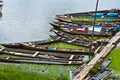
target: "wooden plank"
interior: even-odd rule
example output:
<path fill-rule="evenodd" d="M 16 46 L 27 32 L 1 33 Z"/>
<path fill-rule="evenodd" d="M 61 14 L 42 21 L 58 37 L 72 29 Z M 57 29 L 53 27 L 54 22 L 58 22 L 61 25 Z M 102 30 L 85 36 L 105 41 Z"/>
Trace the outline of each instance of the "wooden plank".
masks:
<path fill-rule="evenodd" d="M 3 51 L 4 49 L 5 48 L 1 48 L 0 51 Z"/>
<path fill-rule="evenodd" d="M 39 51 L 37 51 L 36 53 L 35 51 L 35 55 L 34 53 L 32 57 L 36 57 L 39 53 Z"/>
<path fill-rule="evenodd" d="M 74 55 L 71 55 L 69 59 L 71 59 L 69 60 L 73 59 Z M 69 61 L 68 64 L 71 64 L 72 62 L 73 61 Z"/>
<path fill-rule="evenodd" d="M 70 80 L 73 80 L 73 75 L 71 70 L 69 73 L 70 76 Z"/>

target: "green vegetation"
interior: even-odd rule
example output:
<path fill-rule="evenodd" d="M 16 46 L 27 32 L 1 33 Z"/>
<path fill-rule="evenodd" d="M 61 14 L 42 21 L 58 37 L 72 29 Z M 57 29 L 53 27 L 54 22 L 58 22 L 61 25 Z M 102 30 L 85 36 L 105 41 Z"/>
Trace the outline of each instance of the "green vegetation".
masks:
<path fill-rule="evenodd" d="M 95 65 L 90 71 L 91 74 L 96 74 L 99 70 L 98 69 L 100 65 L 99 64 L 95 64 Z"/>
<path fill-rule="evenodd" d="M 1 46 L 0 44 L 0 48 L 3 48 L 2 44 Z"/>
<path fill-rule="evenodd" d="M 86 18 L 87 17 L 80 17 L 76 18 L 65 18 L 68 19 L 75 21 L 94 21 L 94 18 L 90 17 Z M 109 18 L 105 17 L 107 18 L 96 18 L 96 21 L 113 21 L 120 20 L 120 19 L 116 18 Z"/>
<path fill-rule="evenodd" d="M 100 40 L 105 40 L 106 38 L 110 38 L 111 36 L 110 37 L 98 36 L 94 36 L 93 41 Z M 78 36 L 86 39 L 91 40 L 91 36 L 80 35 L 76 35 Z"/>
<path fill-rule="evenodd" d="M 33 64 L 35 65 L 31 64 L 1 64 L 0 67 L 0 80 L 69 80 L 69 71 L 74 69 L 77 67 L 75 66 L 70 66 L 54 65 L 37 65 Z"/>
<path fill-rule="evenodd" d="M 45 46 L 57 47 L 61 48 L 65 48 L 78 49 L 86 49 L 86 47 L 79 46 L 67 43 L 59 42 L 55 42 L 57 43 L 53 43 L 45 44 Z"/>
<path fill-rule="evenodd" d="M 110 54 L 105 58 L 107 59 L 111 58 L 112 60 L 111 64 L 107 67 L 114 69 L 113 70 L 117 73 L 120 74 L 120 63 L 119 65 L 120 61 L 120 47 L 118 47 L 116 48 L 110 52 Z"/>

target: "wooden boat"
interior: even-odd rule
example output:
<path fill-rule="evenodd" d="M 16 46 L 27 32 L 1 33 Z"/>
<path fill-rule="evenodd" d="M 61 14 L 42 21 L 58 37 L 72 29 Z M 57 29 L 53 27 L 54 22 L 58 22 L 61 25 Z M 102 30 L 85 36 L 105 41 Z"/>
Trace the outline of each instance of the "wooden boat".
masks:
<path fill-rule="evenodd" d="M 61 59 L 59 58 L 66 59 L 68 58 L 72 55 L 74 55 L 74 58 L 72 59 L 75 59 L 79 57 L 79 59 L 83 60 L 82 59 L 82 56 L 78 54 L 69 54 L 61 53 L 51 52 L 47 52 L 32 50 L 21 49 L 9 48 L 2 48 L 1 50 L 0 48 L 0 53 L 3 54 L 7 54 L 14 55 L 18 56 L 16 55 L 21 56 L 25 56 L 23 57 L 27 56 L 25 57 L 39 58 L 41 57 L 46 58 L 54 58 L 55 57 Z"/>
<path fill-rule="evenodd" d="M 59 40 L 48 39 L 46 40 L 34 41 L 24 42 L 22 43 L 27 43 L 37 45 L 41 45 L 51 43 L 57 42 Z M 1 45 L 5 47 L 12 48 L 21 48 L 22 47 L 20 43 L 8 43 L 4 44 L 0 44 Z"/>
<path fill-rule="evenodd" d="M 108 66 L 112 61 L 112 59 L 110 59 L 106 60 L 106 61 L 102 63 L 102 68 L 107 68 Z"/>
<path fill-rule="evenodd" d="M 57 40 L 67 43 L 77 45 L 81 46 L 82 44 L 82 46 L 86 44 L 83 42 L 84 43 L 81 42 L 80 44 L 80 41 L 75 39 L 71 39 L 73 40 L 66 38 L 56 35 L 49 35 L 53 40 Z M 86 45 L 85 47 L 90 47 Z M 82 40 L 82 39 L 81 38 L 81 40 Z"/>
<path fill-rule="evenodd" d="M 88 22 L 94 24 L 92 23 L 94 20 L 94 18 L 87 18 L 81 17 L 77 18 L 79 17 L 75 18 L 67 18 L 69 17 L 66 18 L 62 17 L 64 18 L 60 17 L 58 17 L 54 19 L 58 19 L 56 20 L 64 22 L 75 23 L 82 22 L 87 23 Z M 120 22 L 120 18 L 97 18 L 96 21 L 96 23 L 102 22 L 103 23 L 107 23 L 114 22 L 112 23 L 119 22 Z"/>
<path fill-rule="evenodd" d="M 62 55 L 59 53 L 48 53 L 37 51 L 36 52 L 34 51 L 19 49 L 13 49 L 9 48 L 5 48 L 1 50 L 0 53 L 2 54 L 6 54 L 16 56 L 20 56 L 17 58 L 16 58 L 18 62 L 20 59 L 20 62 L 25 60 L 25 62 L 29 62 L 30 60 L 31 63 L 35 63 L 33 62 L 37 63 L 40 62 L 38 63 L 45 62 L 46 64 L 46 62 L 50 64 L 54 64 L 55 61 L 57 65 L 58 64 L 60 63 L 61 64 L 81 64 L 82 62 L 82 58 L 84 58 L 80 55 L 76 55 L 66 54 Z M 12 59 L 14 62 L 13 58 L 11 58 L 8 57 L 3 60 L 10 59 L 11 60 Z M 23 57 L 21 59 L 20 55 L 21 56 Z M 34 54 L 32 53 L 35 52 Z M 1 57 L 3 58 L 2 55 Z"/>
<path fill-rule="evenodd" d="M 0 44 L 1 45 L 4 47 L 11 48 L 19 48 L 23 47 L 19 44 L 21 43 L 6 43 L 4 44 Z"/>
<path fill-rule="evenodd" d="M 57 40 L 47 39 L 45 40 L 35 41 L 25 42 L 23 43 L 28 43 L 31 44 L 29 43 L 36 45 L 41 45 L 51 43 L 57 42 Z"/>
<path fill-rule="evenodd" d="M 54 22 L 50 23 L 53 27 L 59 29 L 61 27 L 62 28 L 66 28 L 73 27 L 74 28 L 80 26 L 87 26 L 94 25 L 92 22 L 79 22 L 75 23 L 75 22 L 70 23 L 66 22 Z M 118 25 L 116 24 L 120 24 L 120 22 L 109 22 L 111 23 L 103 22 L 96 22 L 95 25 L 98 25 L 105 27 L 112 27 Z"/>
<path fill-rule="evenodd" d="M 74 23 L 62 22 L 53 22 L 51 23 L 50 23 L 53 27 L 59 29 L 61 27 L 65 28 L 72 27 L 77 27 L 83 25 L 92 25 L 92 23 Z"/>
<path fill-rule="evenodd" d="M 100 39 L 95 41 L 92 43 L 92 46 L 95 48 L 92 49 L 92 53 L 96 53 L 96 52 L 102 43 L 103 44 L 107 44 L 108 42 L 109 41 L 102 39 L 104 40 Z M 66 38 L 61 37 L 57 35 L 50 35 L 51 38 L 55 40 L 59 40 L 66 43 L 74 44 L 77 45 L 75 44 L 80 44 L 76 42 L 73 43 L 72 40 L 70 40 Z M 89 54 L 89 50 L 85 50 L 88 51 Z M 82 45 L 82 44 L 81 43 L 81 45 Z"/>
<path fill-rule="evenodd" d="M 52 31 L 58 35 L 65 38 L 70 39 L 68 40 L 75 44 L 82 46 L 89 47 L 91 45 L 89 40 L 81 38 L 77 36 L 73 35 L 60 31 L 59 31 L 55 29 L 51 29 L 51 31 Z"/>
<path fill-rule="evenodd" d="M 96 17 L 96 22 L 120 22 L 120 16 L 119 18 L 120 12 L 120 10 L 115 9 L 113 10 L 109 10 L 97 11 L 96 15 L 95 16 L 95 11 L 89 12 L 85 12 L 77 13 L 69 14 L 57 15 L 56 18 L 57 20 L 67 22 L 93 22 L 94 21 L 94 17 Z"/>
<path fill-rule="evenodd" d="M 92 24 L 88 23 L 81 23 L 83 22 L 79 23 L 74 23 L 60 22 L 54 22 L 50 23 L 53 27 L 57 29 L 64 28 L 70 28 L 83 27 L 88 27 L 94 25 L 94 24 L 90 23 Z M 116 22 L 108 23 L 103 23 L 100 22 L 95 24 L 96 26 L 109 27 L 111 27 L 109 28 L 115 27 L 120 24 L 120 22 Z"/>
<path fill-rule="evenodd" d="M 79 27 L 72 27 L 66 28 L 60 27 L 60 31 L 61 30 L 68 33 L 72 34 L 76 34 L 87 35 L 89 36 L 93 34 L 92 33 L 93 26 L 85 26 L 87 27 L 83 26 L 85 27 L 81 26 L 77 26 Z M 94 35 L 97 36 L 112 36 L 112 28 L 108 27 L 104 27 L 96 25 L 95 27 L 94 25 Z"/>
<path fill-rule="evenodd" d="M 10 45 L 5 47 L 9 48 L 22 49 L 29 49 L 34 51 L 38 51 L 42 52 L 42 51 L 47 53 L 54 52 L 58 53 L 62 53 L 66 54 L 64 53 L 70 54 L 68 53 L 73 54 L 81 54 L 88 55 L 90 53 L 92 56 L 92 53 L 95 51 L 91 52 L 88 51 L 90 50 L 77 49 L 63 48 L 52 47 L 41 45 L 35 45 L 31 43 L 19 43 L 19 45 L 17 45 L 18 46 L 20 47 L 16 47 L 17 46 L 15 45 L 13 44 L 14 45 L 10 44 L 8 44 Z M 60 41 L 59 38 L 58 40 Z M 69 40 L 69 42 L 70 42 L 70 41 Z"/>
<path fill-rule="evenodd" d="M 57 54 L 57 52 L 61 53 L 65 53 L 68 54 L 66 53 L 71 54 L 81 54 L 88 55 L 90 53 L 92 56 L 92 52 L 86 51 L 88 50 L 79 49 L 75 49 L 65 48 L 61 48 L 51 47 L 39 45 L 35 45 L 23 43 L 20 45 L 22 45 L 24 49 L 33 50 L 41 51 L 48 52 L 56 52 Z"/>
<path fill-rule="evenodd" d="M 59 24 L 60 23 L 56 24 L 58 23 L 52 23 L 53 26 L 54 24 L 56 28 L 57 25 L 57 29 L 58 29 L 71 34 L 75 34 L 88 35 L 92 35 L 92 31 L 93 27 L 94 26 L 86 25 L 75 24 L 69 23 L 64 24 L 66 23 L 61 24 L 63 23 Z M 111 36 L 120 30 L 120 23 L 118 24 L 117 24 L 113 26 L 108 26 L 104 27 L 99 25 L 95 25 L 94 28 L 94 35 L 97 36 Z"/>
<path fill-rule="evenodd" d="M 3 57 L 1 59 L 0 57 L 0 62 L 4 62 L 15 63 L 25 63 L 38 64 L 49 64 L 62 65 L 79 65 L 83 63 L 80 61 L 62 61 L 48 60 L 43 60 L 35 59 L 31 59 L 17 58 Z"/>
<path fill-rule="evenodd" d="M 57 35 L 49 35 L 53 40 L 57 40 L 68 43 L 73 44 L 77 45 L 74 43 L 72 43 L 72 41 L 66 38 L 61 37 Z M 105 39 L 100 39 L 95 41 L 93 41 L 99 44 L 103 44 L 101 43 L 107 44 L 108 42 L 108 38 L 107 40 Z M 96 45 L 96 44 L 95 43 L 95 45 Z"/>
<path fill-rule="evenodd" d="M 95 13 L 95 11 L 88 11 L 90 12 L 85 12 L 75 13 L 71 13 L 60 15 L 56 15 L 56 17 L 63 17 L 70 16 L 68 17 L 72 16 L 74 17 L 83 16 L 90 16 L 90 15 Z M 109 10 L 98 10 L 97 13 L 102 13 L 107 15 L 108 12 L 118 12 L 116 13 L 120 14 L 120 10 L 118 9 L 111 9 Z M 99 14 L 98 16 L 100 16 Z M 94 16 L 95 16 L 95 15 L 94 14 Z"/>
<path fill-rule="evenodd" d="M 110 75 L 112 70 L 110 69 L 106 68 L 102 70 L 93 76 L 90 80 L 101 80 L 108 76 L 109 75 Z"/>

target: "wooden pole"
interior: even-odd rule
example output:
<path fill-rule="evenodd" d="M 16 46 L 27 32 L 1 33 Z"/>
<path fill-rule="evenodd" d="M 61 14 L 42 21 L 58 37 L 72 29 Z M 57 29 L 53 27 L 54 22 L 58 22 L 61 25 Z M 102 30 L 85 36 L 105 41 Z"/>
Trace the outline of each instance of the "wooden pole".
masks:
<path fill-rule="evenodd" d="M 96 21 L 96 15 L 98 7 L 99 0 L 97 0 L 96 4 L 95 13 L 93 24 L 93 28 L 91 36 L 91 40 L 90 43 L 91 41 L 90 49 L 89 58 L 90 60 L 90 54 L 92 51 L 92 44 L 94 37 L 94 28 Z"/>

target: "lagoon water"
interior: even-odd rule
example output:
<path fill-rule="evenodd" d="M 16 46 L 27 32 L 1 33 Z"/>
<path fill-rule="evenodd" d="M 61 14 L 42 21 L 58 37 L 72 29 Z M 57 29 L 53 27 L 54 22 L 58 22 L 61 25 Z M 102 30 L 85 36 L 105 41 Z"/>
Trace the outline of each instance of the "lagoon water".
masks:
<path fill-rule="evenodd" d="M 53 21 L 57 21 L 53 18 L 55 18 L 55 15 L 59 14 L 70 13 L 81 12 L 95 10 L 95 6 L 96 0 L 92 0 L 88 1 L 84 0 L 48 0 L 2 0 L 4 1 L 4 5 L 2 9 L 2 17 L 0 17 L 0 43 L 4 43 L 19 42 L 32 41 L 37 40 L 41 40 L 49 38 L 49 35 L 54 33 L 48 31 L 53 27 L 49 24 L 49 23 Z M 106 9 L 119 8 L 120 10 L 119 0 L 100 0 L 99 4 L 99 8 L 97 9 L 102 10 Z"/>

